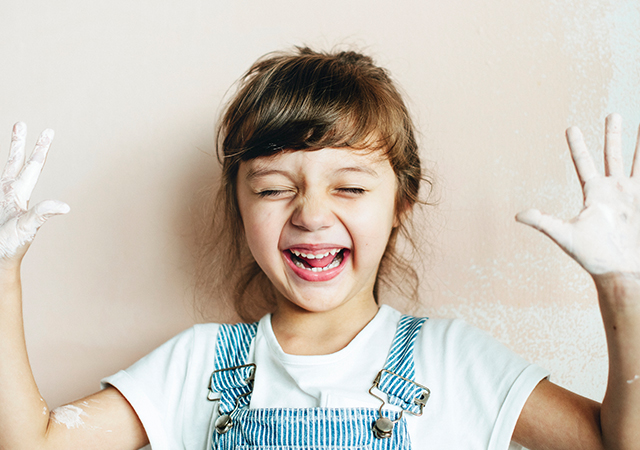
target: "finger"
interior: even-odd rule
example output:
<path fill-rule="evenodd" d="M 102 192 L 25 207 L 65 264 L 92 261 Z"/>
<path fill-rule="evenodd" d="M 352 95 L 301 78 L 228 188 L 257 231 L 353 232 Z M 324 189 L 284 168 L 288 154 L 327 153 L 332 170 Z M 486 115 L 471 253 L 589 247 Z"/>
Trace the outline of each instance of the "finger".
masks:
<path fill-rule="evenodd" d="M 516 220 L 521 223 L 528 225 L 544 233 L 568 253 L 571 253 L 572 241 L 572 232 L 571 225 L 555 217 L 541 213 L 539 210 L 533 209 L 521 212 L 516 215 Z"/>
<path fill-rule="evenodd" d="M 638 132 L 636 142 L 636 146 L 635 148 L 633 161 L 631 173 L 631 176 L 640 176 L 640 127 L 639 125 Z"/>
<path fill-rule="evenodd" d="M 620 177 L 624 175 L 624 170 L 622 156 L 622 140 L 621 136 L 622 124 L 622 117 L 618 114 L 615 113 L 608 116 L 605 121 L 605 144 L 604 148 L 605 158 L 605 173 L 607 176 Z"/>
<path fill-rule="evenodd" d="M 32 240 L 39 228 L 51 217 L 55 215 L 65 214 L 69 212 L 70 208 L 66 203 L 55 200 L 46 200 L 36 205 L 18 219 L 17 227 L 20 238 L 23 244 Z"/>
<path fill-rule="evenodd" d="M 37 142 L 33 152 L 25 165 L 14 184 L 14 189 L 18 203 L 21 207 L 26 208 L 27 203 L 36 185 L 46 159 L 47 154 L 54 136 L 53 130 L 49 129 L 45 129 L 40 136 Z"/>
<path fill-rule="evenodd" d="M 570 127 L 566 132 L 566 136 L 576 170 L 579 178 L 583 186 L 588 181 L 598 176 L 598 172 L 591 156 L 585 144 L 581 131 L 576 127 Z"/>
<path fill-rule="evenodd" d="M 12 180 L 17 177 L 24 163 L 25 155 L 25 146 L 27 129 L 26 124 L 22 122 L 19 122 L 14 125 L 12 135 L 9 155 L 4 169 L 2 175 L 2 179 L 7 179 Z"/>

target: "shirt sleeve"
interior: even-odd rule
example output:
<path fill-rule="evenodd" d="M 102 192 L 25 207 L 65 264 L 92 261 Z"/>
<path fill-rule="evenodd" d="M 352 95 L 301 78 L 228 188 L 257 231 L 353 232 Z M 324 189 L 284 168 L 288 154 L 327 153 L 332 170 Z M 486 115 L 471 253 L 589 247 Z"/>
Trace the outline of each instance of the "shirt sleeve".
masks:
<path fill-rule="evenodd" d="M 432 392 L 423 416 L 414 422 L 424 437 L 428 434 L 439 442 L 432 448 L 452 448 L 506 450 L 510 448 L 512 435 L 521 410 L 532 391 L 543 378 L 548 377 L 548 372 L 520 357 L 486 333 L 459 320 L 432 319 L 426 322 L 415 349 L 416 374 Z"/>
<path fill-rule="evenodd" d="M 217 324 L 206 324 L 193 327 L 176 336 L 128 368 L 102 380 L 102 386 L 111 385 L 121 392 L 136 412 L 144 427 L 153 450 L 195 449 L 202 450 L 207 448 L 208 431 L 214 404 L 207 400 L 209 378 L 213 367 L 215 344 L 218 328 Z"/>

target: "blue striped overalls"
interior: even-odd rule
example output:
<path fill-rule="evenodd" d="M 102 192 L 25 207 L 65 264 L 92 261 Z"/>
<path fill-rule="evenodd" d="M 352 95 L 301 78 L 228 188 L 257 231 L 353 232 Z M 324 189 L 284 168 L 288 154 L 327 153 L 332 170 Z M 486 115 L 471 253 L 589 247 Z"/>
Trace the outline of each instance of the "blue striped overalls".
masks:
<path fill-rule="evenodd" d="M 411 445 L 403 412 L 420 415 L 429 395 L 429 390 L 413 381 L 415 374 L 413 358 L 413 348 L 417 335 L 425 320 L 402 315 L 384 368 L 378 374 L 369 392 L 383 402 L 380 408 L 275 408 L 249 409 L 255 364 L 247 364 L 249 349 L 257 330 L 257 324 L 221 325 L 216 344 L 215 366 L 209 383 L 210 400 L 219 400 L 218 410 L 219 414 L 212 432 L 211 443 L 212 450 L 252 449 L 281 450 L 294 450 L 303 449 L 322 450 L 329 449 L 411 450 Z M 401 411 L 397 412 L 382 408 L 387 403 L 400 407 Z"/>

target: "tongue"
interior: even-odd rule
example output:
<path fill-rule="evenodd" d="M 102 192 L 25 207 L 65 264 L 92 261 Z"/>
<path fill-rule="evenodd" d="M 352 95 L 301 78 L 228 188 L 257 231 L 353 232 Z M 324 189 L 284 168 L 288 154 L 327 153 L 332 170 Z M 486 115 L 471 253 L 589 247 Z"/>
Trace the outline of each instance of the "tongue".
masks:
<path fill-rule="evenodd" d="M 317 259 L 311 259 L 303 258 L 302 256 L 298 257 L 301 261 L 302 261 L 307 265 L 311 267 L 324 267 L 328 265 L 334 260 L 336 256 L 331 254 L 326 257 Z"/>

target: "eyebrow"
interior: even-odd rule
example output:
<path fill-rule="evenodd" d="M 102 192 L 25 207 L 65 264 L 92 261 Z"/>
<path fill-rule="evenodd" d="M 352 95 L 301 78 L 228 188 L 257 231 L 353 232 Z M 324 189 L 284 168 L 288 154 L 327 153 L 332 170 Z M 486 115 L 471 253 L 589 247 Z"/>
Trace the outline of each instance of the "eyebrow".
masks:
<path fill-rule="evenodd" d="M 274 169 L 265 169 L 258 168 L 256 169 L 252 169 L 248 171 L 246 175 L 246 179 L 250 181 L 256 178 L 276 174 L 285 176 L 289 177 L 291 172 L 282 170 Z"/>
<path fill-rule="evenodd" d="M 364 173 L 375 177 L 379 177 L 379 174 L 374 170 L 368 167 L 364 166 L 348 166 L 339 169 L 334 173 L 338 173 L 337 174 L 354 172 L 359 173 Z"/>
<path fill-rule="evenodd" d="M 245 178 L 249 181 L 257 178 L 272 175 L 282 175 L 287 177 L 291 177 L 291 172 L 286 170 L 271 169 L 265 168 L 255 168 L 248 171 Z M 363 173 L 378 178 L 379 174 L 374 170 L 368 167 L 362 166 L 348 166 L 337 169 L 334 173 L 336 174 L 351 173 L 353 172 L 358 173 Z"/>

